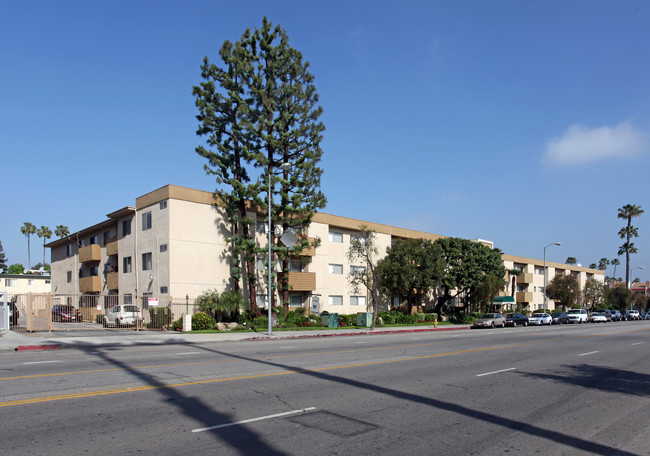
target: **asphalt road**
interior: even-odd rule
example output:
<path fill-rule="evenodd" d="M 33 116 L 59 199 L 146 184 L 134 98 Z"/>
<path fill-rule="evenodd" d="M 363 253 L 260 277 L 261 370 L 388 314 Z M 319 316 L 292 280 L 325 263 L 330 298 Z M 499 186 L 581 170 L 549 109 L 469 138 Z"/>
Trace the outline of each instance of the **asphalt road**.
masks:
<path fill-rule="evenodd" d="M 462 455 L 551 454 L 650 455 L 650 321 L 616 323 L 363 336 L 182 345 L 0 353 L 0 455 L 153 454 L 285 455 L 380 454 Z"/>

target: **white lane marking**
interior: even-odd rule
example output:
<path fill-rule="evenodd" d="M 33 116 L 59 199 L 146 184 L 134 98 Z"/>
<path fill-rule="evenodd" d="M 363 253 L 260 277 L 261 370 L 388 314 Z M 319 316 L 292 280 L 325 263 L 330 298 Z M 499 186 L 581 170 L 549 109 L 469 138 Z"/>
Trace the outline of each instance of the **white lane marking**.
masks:
<path fill-rule="evenodd" d="M 44 361 L 26 362 L 22 363 L 25 364 L 36 364 L 53 363 L 58 363 L 62 361 L 56 360 L 52 360 L 50 361 Z"/>
<path fill-rule="evenodd" d="M 631 344 L 632 346 L 642 344 L 645 342 L 638 342 L 636 343 Z"/>
<path fill-rule="evenodd" d="M 420 337 L 416 338 L 410 338 L 410 340 L 420 340 L 423 338 L 418 338 Z"/>
<path fill-rule="evenodd" d="M 286 349 L 290 348 L 294 348 L 297 346 L 281 346 L 277 348 Z"/>
<path fill-rule="evenodd" d="M 485 373 L 475 375 L 478 377 L 499 373 L 505 372 L 517 369 L 515 368 L 507 368 L 509 369 L 504 369 L 496 371 Z"/>
<path fill-rule="evenodd" d="M 195 433 L 232 426 L 258 421 L 280 417 L 310 411 L 317 409 L 314 407 L 307 407 L 309 408 L 282 413 L 244 420 L 230 423 L 202 428 L 194 429 L 191 431 Z"/>
<path fill-rule="evenodd" d="M 584 356 L 594 354 L 599 352 L 597 351 L 591 351 L 593 352 L 582 353 L 584 354 L 580 354 L 577 356 Z"/>
<path fill-rule="evenodd" d="M 176 355 L 186 355 L 199 354 L 200 352 L 195 351 L 193 352 L 186 352 L 176 353 Z"/>
<path fill-rule="evenodd" d="M 355 344 L 365 344 L 368 342 L 366 341 L 362 341 L 358 342 L 355 342 Z"/>

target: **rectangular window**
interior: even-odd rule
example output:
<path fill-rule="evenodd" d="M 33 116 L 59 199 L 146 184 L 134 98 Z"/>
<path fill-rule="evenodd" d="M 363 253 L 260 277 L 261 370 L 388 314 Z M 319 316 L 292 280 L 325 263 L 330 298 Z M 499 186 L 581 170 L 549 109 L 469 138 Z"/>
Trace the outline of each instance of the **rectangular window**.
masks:
<path fill-rule="evenodd" d="M 29 286 L 33 285 L 33 281 L 32 279 L 28 279 L 28 286 Z"/>
<path fill-rule="evenodd" d="M 527 287 L 528 286 L 521 284 L 523 285 L 517 285 L 517 292 L 525 292 Z"/>
<path fill-rule="evenodd" d="M 5 279 L 5 286 L 8 287 L 17 287 L 18 285 L 18 280 L 16 279 Z"/>
<path fill-rule="evenodd" d="M 160 293 L 163 294 L 168 294 L 168 288 L 167 286 L 163 286 L 161 287 L 160 288 Z"/>
<path fill-rule="evenodd" d="M 72 271 L 67 271 L 66 275 L 67 279 L 67 283 L 71 283 L 72 281 Z"/>
<path fill-rule="evenodd" d="M 132 260 L 130 256 L 128 257 L 124 257 L 123 260 L 123 273 L 131 273 L 132 271 Z"/>
<path fill-rule="evenodd" d="M 152 228 L 152 216 L 151 212 L 147 212 L 142 214 L 142 231 L 148 230 Z"/>
<path fill-rule="evenodd" d="M 259 294 L 257 295 L 256 296 L 256 303 L 258 308 L 266 308 L 267 306 L 268 300 L 268 296 L 265 294 Z"/>
<path fill-rule="evenodd" d="M 94 235 L 89 238 L 89 244 L 92 245 L 98 244 L 98 236 L 96 235 Z"/>
<path fill-rule="evenodd" d="M 343 242 L 343 234 L 339 232 L 330 231 L 329 234 L 329 240 L 330 242 L 341 243 Z"/>
<path fill-rule="evenodd" d="M 261 271 L 265 270 L 266 264 L 266 259 L 264 258 L 258 257 L 256 261 L 256 268 Z"/>
<path fill-rule="evenodd" d="M 122 235 L 125 236 L 130 235 L 131 233 L 131 219 L 127 219 L 122 221 Z"/>
<path fill-rule="evenodd" d="M 110 238 L 110 233 L 109 231 L 105 231 L 103 234 L 103 241 L 104 247 L 107 244 Z"/>
<path fill-rule="evenodd" d="M 366 306 L 366 296 L 351 296 L 350 299 L 350 305 L 355 306 Z"/>
<path fill-rule="evenodd" d="M 342 306 L 343 304 L 343 297 L 340 295 L 332 295 L 328 296 L 328 302 L 330 306 Z"/>
<path fill-rule="evenodd" d="M 289 306 L 292 307 L 302 307 L 303 303 L 302 295 L 296 294 L 291 294 L 293 295 L 289 295 Z"/>
<path fill-rule="evenodd" d="M 132 295 L 130 294 L 125 294 L 124 297 L 124 304 L 127 305 L 131 305 L 133 301 L 132 300 Z"/>
<path fill-rule="evenodd" d="M 292 272 L 302 272 L 303 270 L 303 266 L 301 261 L 295 260 L 290 260 L 289 267 L 289 271 Z"/>
<path fill-rule="evenodd" d="M 142 269 L 143 271 L 152 270 L 152 252 L 142 253 Z"/>
<path fill-rule="evenodd" d="M 98 266 L 96 265 L 94 265 L 89 267 L 89 275 L 92 276 L 98 276 Z"/>
<path fill-rule="evenodd" d="M 544 288 L 543 286 L 539 286 L 538 289 L 538 291 L 542 293 L 544 292 Z"/>
<path fill-rule="evenodd" d="M 160 247 L 160 252 L 163 253 L 167 252 L 168 248 L 167 244 L 161 244 Z"/>
<path fill-rule="evenodd" d="M 302 234 L 302 227 L 300 226 L 291 226 L 286 230 L 294 234 L 298 235 Z"/>
<path fill-rule="evenodd" d="M 166 201 L 161 201 L 159 204 L 159 209 L 162 210 L 166 209 L 167 207 L 167 201 L 165 200 Z"/>
<path fill-rule="evenodd" d="M 352 265 L 354 266 L 350 266 L 350 270 L 351 274 L 355 275 L 359 275 L 364 273 L 366 269 L 364 266 L 356 266 Z"/>
<path fill-rule="evenodd" d="M 72 256 L 72 244 L 68 244 L 67 246 L 66 244 L 66 256 L 68 257 Z"/>
<path fill-rule="evenodd" d="M 542 275 L 544 274 L 544 268 L 542 267 L 536 266 L 535 269 L 535 274 Z"/>
<path fill-rule="evenodd" d="M 361 244 L 361 245 L 365 245 L 366 240 L 365 237 L 364 237 L 360 235 L 350 235 L 350 242 L 352 243 L 357 242 Z"/>
<path fill-rule="evenodd" d="M 343 274 L 343 265 L 341 264 L 329 264 L 329 273 L 332 274 Z"/>
<path fill-rule="evenodd" d="M 264 221 L 257 221 L 256 224 L 256 232 L 261 234 L 265 234 L 267 233 L 268 223 Z"/>

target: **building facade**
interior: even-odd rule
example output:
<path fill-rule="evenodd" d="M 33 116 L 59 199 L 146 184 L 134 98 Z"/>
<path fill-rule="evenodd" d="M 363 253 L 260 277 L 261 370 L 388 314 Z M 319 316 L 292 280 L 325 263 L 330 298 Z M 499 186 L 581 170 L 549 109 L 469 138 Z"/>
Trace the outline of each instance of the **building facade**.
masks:
<path fill-rule="evenodd" d="M 107 215 L 107 220 L 47 244 L 52 254 L 52 290 L 55 295 L 104 297 L 107 306 L 119 302 L 127 304 L 157 299 L 160 304 L 192 300 L 207 290 L 225 291 L 229 287 L 231 263 L 226 239 L 229 234 L 229 227 L 213 193 L 169 185 L 137 198 L 134 206 L 127 206 Z M 306 307 L 315 312 L 326 311 L 347 314 L 367 311 L 370 300 L 366 290 L 354 290 L 347 277 L 352 268 L 365 266 L 350 263 L 347 258 L 350 242 L 362 224 L 376 232 L 376 243 L 381 256 L 395 239 L 426 239 L 434 241 L 445 236 L 316 212 L 311 223 L 301 235 L 321 241 L 317 247 L 303 250 L 302 257 L 291 262 L 289 276 L 290 306 Z M 516 280 L 516 301 L 532 310 L 543 307 L 543 282 L 538 271 L 543 269 L 541 261 L 503 254 L 505 268 L 521 270 Z M 548 262 L 548 283 L 556 273 L 567 272 L 578 275 L 582 286 L 590 277 L 604 278 L 603 271 Z M 261 308 L 267 305 L 267 292 L 265 283 L 266 255 L 260 255 L 256 265 L 256 302 Z M 250 211 L 248 215 L 255 223 L 257 245 L 265 246 L 267 236 L 265 215 Z M 379 304 L 385 308 L 400 301 L 397 297 Z M 491 246 L 490 241 L 474 240 Z M 553 308 L 550 300 L 546 307 Z"/>

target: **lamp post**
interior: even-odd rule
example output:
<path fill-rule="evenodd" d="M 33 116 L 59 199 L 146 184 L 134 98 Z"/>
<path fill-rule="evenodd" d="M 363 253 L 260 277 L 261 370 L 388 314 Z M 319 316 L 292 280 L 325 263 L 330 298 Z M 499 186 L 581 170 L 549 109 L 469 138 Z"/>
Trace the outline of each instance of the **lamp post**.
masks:
<path fill-rule="evenodd" d="M 547 283 L 547 277 L 546 256 L 546 251 L 547 247 L 555 245 L 555 246 L 559 246 L 562 244 L 559 242 L 554 242 L 556 243 L 551 243 L 545 246 L 544 247 L 544 291 L 543 295 L 544 297 L 544 309 L 546 309 L 547 299 L 546 293 Z"/>
<path fill-rule="evenodd" d="M 634 271 L 636 269 L 644 269 L 644 267 L 642 266 L 638 267 L 635 267 L 631 269 L 629 274 L 627 286 L 628 290 L 631 289 L 631 281 L 632 271 Z"/>
<path fill-rule="evenodd" d="M 268 254 L 268 310 L 268 336 L 272 335 L 272 252 L 271 246 L 272 244 L 272 220 L 271 216 L 272 212 L 272 171 L 273 173 L 272 163 L 269 164 L 268 179 L 268 227 L 267 232 Z M 278 167 L 283 171 L 287 171 L 291 168 L 289 163 L 284 163 Z"/>

